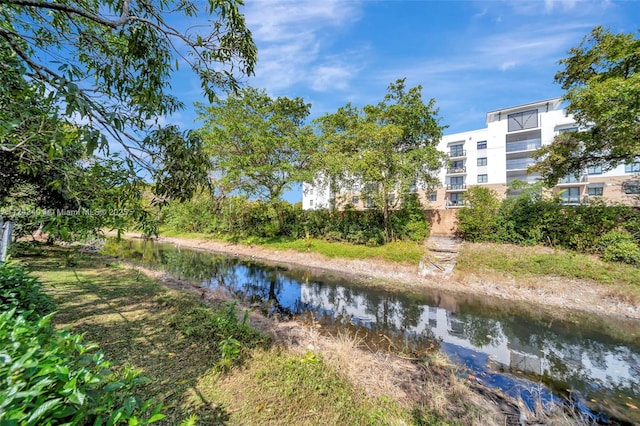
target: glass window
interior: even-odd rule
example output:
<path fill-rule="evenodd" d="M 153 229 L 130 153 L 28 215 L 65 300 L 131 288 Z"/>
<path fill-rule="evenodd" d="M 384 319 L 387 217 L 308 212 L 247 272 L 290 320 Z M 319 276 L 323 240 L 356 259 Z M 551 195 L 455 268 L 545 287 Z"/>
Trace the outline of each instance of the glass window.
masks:
<path fill-rule="evenodd" d="M 602 166 L 591 166 L 587 168 L 587 172 L 589 175 L 593 175 L 602 174 Z"/>
<path fill-rule="evenodd" d="M 312 206 L 314 205 L 314 200 L 312 199 L 309 200 L 309 205 Z"/>
<path fill-rule="evenodd" d="M 477 177 L 477 182 L 480 183 L 487 183 L 488 181 L 488 175 L 486 174 L 479 174 Z"/>
<path fill-rule="evenodd" d="M 372 208 L 374 206 L 372 198 L 367 198 L 366 203 L 366 207 L 368 208 Z"/>
<path fill-rule="evenodd" d="M 603 186 L 589 186 L 588 189 L 588 195 L 591 196 L 602 196 L 603 194 Z"/>
<path fill-rule="evenodd" d="M 625 165 L 625 172 L 628 173 L 635 173 L 640 172 L 640 162 L 633 162 L 635 163 L 630 163 Z"/>
<path fill-rule="evenodd" d="M 580 199 L 580 188 L 578 187 L 569 187 L 571 188 L 567 188 L 560 193 L 560 199 L 565 203 L 570 203 L 575 204 L 579 203 Z"/>
<path fill-rule="evenodd" d="M 480 166 L 486 166 L 487 164 L 487 159 L 486 157 L 482 157 L 477 159 L 477 165 Z"/>
<path fill-rule="evenodd" d="M 478 141 L 477 144 L 477 149 L 479 150 L 488 148 L 487 147 L 487 141 Z"/>
<path fill-rule="evenodd" d="M 453 157 L 458 157 L 463 156 L 465 155 L 463 147 L 463 144 L 458 144 L 454 145 L 450 145 L 450 156 Z"/>
<path fill-rule="evenodd" d="M 625 194 L 630 195 L 640 194 L 640 181 L 628 181 L 623 183 L 623 189 Z"/>
<path fill-rule="evenodd" d="M 355 206 L 359 205 L 359 203 L 360 201 L 358 196 L 353 196 L 352 199 L 352 204 Z"/>
<path fill-rule="evenodd" d="M 463 193 L 451 193 L 450 196 L 449 203 L 447 204 L 454 206 L 460 206 L 464 205 L 463 197 Z"/>
<path fill-rule="evenodd" d="M 522 112 L 508 115 L 508 130 L 509 132 L 522 130 L 534 128 L 538 128 L 538 117 L 537 110 L 531 110 Z"/>
<path fill-rule="evenodd" d="M 437 192 L 432 192 L 434 193 L 429 194 L 428 199 L 429 201 L 433 201 L 431 202 L 437 201 Z"/>

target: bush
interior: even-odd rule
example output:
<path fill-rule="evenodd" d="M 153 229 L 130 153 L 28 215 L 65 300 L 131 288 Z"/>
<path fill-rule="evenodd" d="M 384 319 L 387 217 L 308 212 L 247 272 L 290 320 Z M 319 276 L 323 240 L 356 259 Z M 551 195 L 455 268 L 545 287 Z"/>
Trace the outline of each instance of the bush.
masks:
<path fill-rule="evenodd" d="M 165 417 L 159 413 L 159 406 L 151 411 L 148 419 L 141 418 L 140 415 L 151 410 L 152 401 L 144 401 L 131 395 L 132 388 L 142 381 L 133 370 L 127 370 L 119 377 L 109 370 L 110 366 L 96 346 L 84 344 L 81 336 L 65 330 L 55 332 L 50 323 L 50 316 L 46 316 L 35 322 L 29 321 L 24 313 L 18 313 L 13 309 L 0 314 L 0 412 L 0 425 L 61 424 L 77 425 L 88 424 L 105 424 L 110 425 L 126 422 L 131 425 L 150 424 Z"/>
<path fill-rule="evenodd" d="M 640 265 L 640 248 L 633 235 L 626 231 L 613 230 L 607 233 L 601 237 L 598 246 L 602 252 L 602 258 L 607 261 L 613 261 L 622 262 L 635 265 Z"/>
<path fill-rule="evenodd" d="M 37 279 L 28 275 L 24 268 L 9 262 L 4 262 L 0 264 L 0 310 L 5 311 L 15 309 L 17 313 L 25 313 L 30 317 L 45 315 L 53 311 L 53 304 L 49 298 L 41 291 L 41 284 Z"/>
<path fill-rule="evenodd" d="M 483 241 L 492 240 L 494 237 L 500 203 L 496 192 L 490 189 L 478 186 L 475 186 L 468 189 L 466 196 L 468 206 L 459 211 L 457 217 L 457 231 L 459 236 L 468 241 Z"/>

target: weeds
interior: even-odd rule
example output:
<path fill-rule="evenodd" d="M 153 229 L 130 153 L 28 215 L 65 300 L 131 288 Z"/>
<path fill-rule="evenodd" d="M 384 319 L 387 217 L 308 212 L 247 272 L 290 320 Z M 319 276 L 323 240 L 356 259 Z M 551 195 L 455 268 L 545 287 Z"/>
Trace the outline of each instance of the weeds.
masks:
<path fill-rule="evenodd" d="M 267 344 L 270 339 L 248 325 L 248 311 L 243 312 L 242 321 L 238 319 L 235 302 L 228 302 L 218 309 L 213 309 L 203 306 L 197 306 L 185 311 L 180 310 L 170 319 L 170 324 L 189 338 L 197 341 L 204 346 L 215 348 L 217 367 L 222 370 L 228 371 L 233 365 L 241 361 L 248 347 Z"/>

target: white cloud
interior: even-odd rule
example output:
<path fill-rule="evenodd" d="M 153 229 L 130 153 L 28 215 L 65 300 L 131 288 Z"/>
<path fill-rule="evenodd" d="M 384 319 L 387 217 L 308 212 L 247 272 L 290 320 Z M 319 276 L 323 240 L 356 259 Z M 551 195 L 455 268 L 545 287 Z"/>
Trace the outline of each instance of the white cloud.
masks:
<path fill-rule="evenodd" d="M 312 77 L 312 84 L 311 86 L 313 90 L 322 92 L 335 89 L 340 90 L 346 90 L 348 87 L 348 82 L 351 78 L 353 74 L 353 70 L 345 66 L 335 65 L 322 65 L 313 70 Z"/>
<path fill-rule="evenodd" d="M 251 30 L 258 49 L 258 61 L 254 80 L 251 84 L 269 88 L 270 91 L 281 91 L 297 84 L 305 84 L 314 90 L 325 91 L 331 78 L 339 79 L 339 84 L 334 88 L 345 89 L 354 73 L 349 70 L 357 68 L 344 60 L 336 62 L 335 56 L 327 53 L 335 41 L 341 29 L 345 28 L 359 19 L 360 13 L 360 2 L 348 2 L 335 0 L 325 1 L 308 1 L 258 0 L 248 3 L 245 12 L 248 26 Z"/>

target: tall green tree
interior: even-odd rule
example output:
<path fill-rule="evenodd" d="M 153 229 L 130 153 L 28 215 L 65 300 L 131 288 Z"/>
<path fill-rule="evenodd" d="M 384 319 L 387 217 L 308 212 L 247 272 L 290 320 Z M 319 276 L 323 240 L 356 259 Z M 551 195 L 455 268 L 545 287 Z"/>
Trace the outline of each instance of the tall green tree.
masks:
<path fill-rule="evenodd" d="M 531 169 L 540 173 L 547 184 L 553 185 L 563 176 L 582 173 L 587 167 L 601 165 L 605 171 L 623 163 L 638 161 L 640 153 L 640 39 L 633 34 L 614 34 L 602 27 L 596 27 L 577 47 L 570 49 L 568 57 L 559 62 L 565 68 L 556 74 L 555 80 L 567 91 L 563 98 L 568 102 L 567 112 L 572 114 L 580 127 L 578 131 L 562 133 L 556 137 L 552 144 L 542 147 L 536 154 L 538 163 Z"/>
<path fill-rule="evenodd" d="M 203 121 L 203 127 L 198 131 L 211 157 L 213 173 L 216 177 L 218 185 L 228 191 L 236 190 L 248 196 L 270 201 L 277 201 L 292 184 L 307 179 L 310 175 L 310 161 L 317 148 L 317 139 L 305 121 L 309 114 L 311 105 L 306 103 L 300 98 L 291 99 L 284 97 L 273 99 L 263 90 L 248 87 L 243 89 L 236 95 L 231 95 L 208 106 L 198 105 L 199 120 Z"/>
<path fill-rule="evenodd" d="M 382 101 L 376 105 L 368 105 L 360 109 L 349 104 L 334 113 L 318 118 L 316 122 L 324 144 L 316 158 L 315 166 L 323 180 L 333 186 L 334 193 L 346 191 L 356 184 L 365 198 L 370 198 L 383 214 L 386 238 L 389 239 L 389 215 L 391 210 L 397 207 L 414 186 L 418 185 L 428 192 L 439 184 L 438 173 L 445 159 L 444 154 L 436 149 L 445 127 L 440 125 L 434 98 L 425 103 L 422 97 L 422 85 L 407 89 L 404 78 L 390 84 Z"/>
<path fill-rule="evenodd" d="M 190 134 L 160 127 L 155 124 L 158 117 L 172 114 L 183 107 L 183 103 L 170 93 L 171 79 L 180 66 L 190 68 L 199 78 L 204 95 L 213 101 L 220 90 L 237 90 L 239 76 L 252 74 L 256 59 L 256 49 L 239 8 L 243 3 L 239 0 L 212 0 L 201 2 L 164 0 L 156 2 L 125 0 L 70 0 L 63 2 L 39 0 L 0 0 L 0 48 L 3 60 L 0 64 L 0 74 L 8 74 L 13 81 L 28 81 L 28 92 L 37 94 L 40 104 L 48 110 L 37 119 L 28 111 L 13 111 L 10 117 L 0 116 L 0 151 L 20 154 L 36 147 L 19 135 L 36 135 L 44 118 L 73 124 L 81 133 L 80 138 L 89 156 L 99 147 L 105 155 L 109 150 L 109 140 L 117 142 L 127 156 L 130 173 L 135 174 L 142 167 L 165 178 L 165 184 L 156 187 L 163 198 L 175 195 L 168 190 L 179 188 L 178 197 L 189 196 L 189 189 L 201 182 L 208 164 L 198 152 L 199 145 Z M 2 87 L 2 96 L 19 106 L 25 93 L 23 85 Z M 48 153 L 62 152 L 64 148 L 55 135 L 51 140 Z M 168 185 L 167 178 L 179 178 L 180 182 Z M 174 161 L 172 154 L 177 154 L 179 159 L 194 158 L 188 161 Z M 56 126 L 48 126 L 47 131 L 56 133 Z M 208 17 L 210 21 L 205 25 L 196 25 Z"/>

